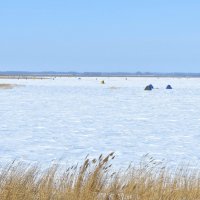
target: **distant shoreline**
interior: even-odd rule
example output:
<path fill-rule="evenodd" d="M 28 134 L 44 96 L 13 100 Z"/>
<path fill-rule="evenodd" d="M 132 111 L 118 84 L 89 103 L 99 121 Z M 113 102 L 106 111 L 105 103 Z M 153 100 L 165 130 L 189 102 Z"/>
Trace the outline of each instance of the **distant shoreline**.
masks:
<path fill-rule="evenodd" d="M 68 78 L 72 77 L 77 78 L 79 77 L 84 78 L 90 78 L 95 77 L 99 78 L 103 77 L 108 78 L 121 78 L 119 77 L 124 78 L 200 78 L 200 74 L 199 76 L 187 75 L 180 76 L 174 75 L 100 75 L 96 76 L 88 75 L 60 75 L 52 74 L 46 75 L 48 74 L 34 75 L 25 75 L 21 74 L 23 75 L 0 75 L 0 79 L 35 79 L 39 80 L 44 79 L 61 78 Z"/>
<path fill-rule="evenodd" d="M 23 79 L 25 78 L 34 79 L 58 77 L 143 77 L 147 78 L 151 77 L 160 78 L 166 78 L 164 77 L 171 78 L 200 78 L 200 73 L 188 73 L 174 72 L 168 73 L 148 72 L 136 72 L 132 73 L 126 72 L 57 72 L 51 71 L 37 72 L 17 71 L 0 71 L 0 78 L 12 78 Z"/>

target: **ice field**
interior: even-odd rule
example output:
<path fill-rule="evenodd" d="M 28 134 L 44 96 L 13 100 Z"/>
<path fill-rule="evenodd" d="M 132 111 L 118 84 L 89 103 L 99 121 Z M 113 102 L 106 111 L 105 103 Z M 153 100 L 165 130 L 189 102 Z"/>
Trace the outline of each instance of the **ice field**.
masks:
<path fill-rule="evenodd" d="M 60 160 L 72 163 L 81 162 L 88 153 L 92 157 L 108 153 L 114 151 L 116 155 L 116 161 L 119 166 L 127 165 L 132 161 L 137 162 L 144 154 L 148 153 L 156 159 L 164 159 L 171 163 L 188 162 L 195 164 L 200 161 L 200 79 L 196 78 L 130 78 L 126 79 L 122 77 L 118 78 L 80 78 L 70 77 L 72 78 L 62 78 L 35 80 L 0 79 L 0 83 L 11 83 L 25 85 L 22 87 L 17 87 L 12 89 L 0 90 L 0 162 L 4 162 L 15 159 L 24 161 L 45 163 L 49 163 Z M 144 91 L 145 86 L 151 83 L 156 89 L 150 91 Z M 173 90 L 165 90 L 167 84 L 172 84 Z M 105 80 L 105 84 L 100 84 L 101 80 Z"/>

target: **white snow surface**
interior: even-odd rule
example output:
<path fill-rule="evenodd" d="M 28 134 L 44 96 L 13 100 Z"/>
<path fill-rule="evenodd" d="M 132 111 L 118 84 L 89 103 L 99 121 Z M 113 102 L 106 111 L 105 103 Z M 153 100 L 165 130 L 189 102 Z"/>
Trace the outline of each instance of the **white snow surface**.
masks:
<path fill-rule="evenodd" d="M 168 162 L 172 163 L 189 162 L 196 166 L 200 159 L 200 78 L 128 78 L 127 81 L 124 77 L 84 78 L 79 79 L 74 77 L 70 78 L 60 78 L 41 80 L 32 80 L 0 79 L 0 83 L 7 83 L 24 85 L 24 87 L 16 87 L 13 89 L 0 89 L 0 162 L 6 162 L 14 159 L 31 162 L 37 162 L 45 164 L 60 160 L 64 162 L 72 163 L 81 162 L 88 153 L 92 157 L 97 157 L 102 153 L 106 155 L 111 152 L 115 152 L 116 156 L 115 162 L 120 167 L 128 165 L 131 161 L 135 162 L 139 161 L 144 154 L 148 153 L 156 159 L 164 159 Z M 151 83 L 156 89 L 150 91 L 144 91 L 145 86 Z M 168 84 L 172 84 L 173 90 L 167 90 L 165 89 Z M 104 85 L 100 83 L 102 79 L 106 82 Z"/>

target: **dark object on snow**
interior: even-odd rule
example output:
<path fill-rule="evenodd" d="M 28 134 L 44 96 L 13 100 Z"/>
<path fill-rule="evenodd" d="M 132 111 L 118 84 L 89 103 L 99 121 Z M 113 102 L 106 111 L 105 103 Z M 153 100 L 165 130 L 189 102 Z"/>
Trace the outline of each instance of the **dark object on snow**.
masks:
<path fill-rule="evenodd" d="M 151 85 L 149 85 L 145 87 L 145 90 L 149 90 L 149 91 L 153 89 Z"/>
<path fill-rule="evenodd" d="M 102 79 L 101 84 L 105 84 L 105 81 L 103 80 Z"/>
<path fill-rule="evenodd" d="M 166 89 L 172 89 L 172 86 L 171 85 L 167 85 Z"/>
<path fill-rule="evenodd" d="M 154 86 L 151 84 L 148 86 L 152 89 L 154 89 Z"/>
<path fill-rule="evenodd" d="M 150 90 L 154 89 L 153 85 L 151 83 L 150 85 L 146 86 L 145 90 Z"/>

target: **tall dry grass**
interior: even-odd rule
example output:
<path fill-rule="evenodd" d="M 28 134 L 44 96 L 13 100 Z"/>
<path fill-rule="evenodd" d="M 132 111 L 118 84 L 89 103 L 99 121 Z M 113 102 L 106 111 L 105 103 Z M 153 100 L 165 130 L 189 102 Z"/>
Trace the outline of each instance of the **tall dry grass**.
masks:
<path fill-rule="evenodd" d="M 81 166 L 75 165 L 67 169 L 63 169 L 58 165 L 53 165 L 43 172 L 40 167 L 16 162 L 10 164 L 1 168 L 0 173 L 0 200 L 123 200 L 200 200 L 200 174 L 198 170 L 178 168 L 175 170 L 169 170 L 161 164 L 156 162 L 151 158 L 144 160 L 137 166 L 129 166 L 127 169 L 114 172 L 110 163 L 114 158 L 114 154 L 112 153 L 105 157 L 101 155 L 98 159 L 90 160 L 86 158 L 84 162 Z"/>

